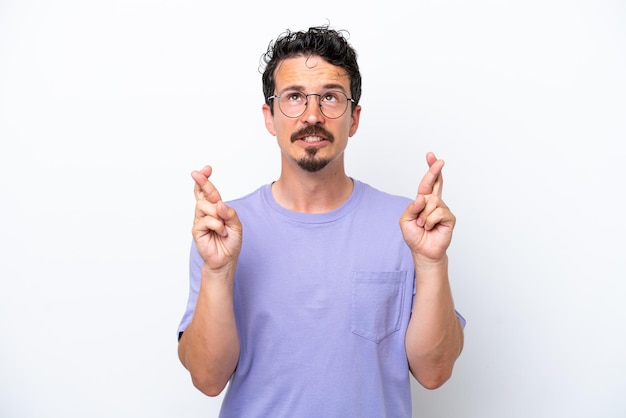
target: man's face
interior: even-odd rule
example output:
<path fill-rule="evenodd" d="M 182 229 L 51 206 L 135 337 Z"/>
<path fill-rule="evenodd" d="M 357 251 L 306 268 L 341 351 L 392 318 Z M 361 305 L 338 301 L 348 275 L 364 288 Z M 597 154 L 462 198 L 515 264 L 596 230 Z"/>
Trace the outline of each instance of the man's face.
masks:
<path fill-rule="evenodd" d="M 332 164 L 340 164 L 343 171 L 343 152 L 347 145 L 348 138 L 357 132 L 360 110 L 360 105 L 352 112 L 352 103 L 348 101 L 346 112 L 336 119 L 329 118 L 323 114 L 319 106 L 322 95 L 327 92 L 342 92 L 350 98 L 350 79 L 347 73 L 341 68 L 330 64 L 318 56 L 300 56 L 284 60 L 277 68 L 275 73 L 276 87 L 275 96 L 287 97 L 288 93 L 317 94 L 307 97 L 308 103 L 302 114 L 296 118 L 286 116 L 279 108 L 278 97 L 269 102 L 274 111 L 273 116 L 268 105 L 263 106 L 266 126 L 269 132 L 276 137 L 282 152 L 282 163 L 297 164 L 301 169 L 311 172 L 316 172 Z"/>

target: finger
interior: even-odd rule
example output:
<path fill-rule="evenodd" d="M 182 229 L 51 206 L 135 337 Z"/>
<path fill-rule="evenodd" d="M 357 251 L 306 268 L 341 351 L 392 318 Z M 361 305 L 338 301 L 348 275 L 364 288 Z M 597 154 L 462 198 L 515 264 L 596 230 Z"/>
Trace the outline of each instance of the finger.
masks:
<path fill-rule="evenodd" d="M 216 212 L 216 218 L 220 221 L 221 225 L 219 225 L 215 232 L 226 238 L 229 234 L 229 230 L 231 230 L 239 234 L 240 234 L 242 229 L 241 223 L 234 208 L 227 206 L 224 202 L 220 201 L 214 205 Z"/>
<path fill-rule="evenodd" d="M 201 218 L 197 218 L 193 225 L 192 229 L 192 233 L 195 237 L 202 236 L 211 231 L 219 235 L 223 236 L 227 236 L 226 228 L 224 223 L 221 219 L 209 216 L 206 216 Z"/>
<path fill-rule="evenodd" d="M 199 171 L 203 174 L 208 178 L 212 173 L 212 166 L 208 165 L 206 165 Z"/>
<path fill-rule="evenodd" d="M 216 187 L 208 180 L 212 172 L 212 168 L 210 166 L 206 166 L 200 170 L 196 170 L 192 171 L 191 176 L 195 182 L 194 191 L 197 200 L 203 197 L 212 203 L 216 203 L 222 199 Z"/>
<path fill-rule="evenodd" d="M 426 157 L 427 162 L 429 167 L 436 161 L 437 161 L 437 158 L 433 152 L 427 152 Z"/>
<path fill-rule="evenodd" d="M 427 161 L 429 164 L 429 168 L 424 176 L 421 181 L 418 188 L 418 194 L 427 195 L 432 194 L 435 188 L 438 179 L 440 178 L 442 169 L 444 165 L 444 161 L 436 159 L 432 153 L 427 154 Z M 439 185 L 437 185 L 439 194 L 441 193 L 442 179 Z M 428 155 L 430 155 L 436 160 L 429 159 Z"/>
<path fill-rule="evenodd" d="M 436 227 L 437 225 L 447 223 L 451 226 L 454 226 L 456 218 L 448 208 L 444 207 L 438 207 L 433 211 L 431 212 L 425 220 L 424 225 L 425 230 L 429 231 Z"/>
<path fill-rule="evenodd" d="M 438 176 L 433 186 L 433 191 L 432 193 L 440 197 L 442 196 L 443 180 L 443 176 L 442 171 L 445 164 L 445 160 L 438 160 L 434 153 L 428 152 L 426 156 L 427 162 L 430 169 L 436 161 L 441 161 L 441 168 Z"/>
<path fill-rule="evenodd" d="M 191 176 L 194 181 L 194 195 L 197 201 L 203 197 L 202 193 L 201 184 L 204 184 L 203 176 L 208 179 L 211 173 L 211 166 L 206 166 L 199 170 L 195 170 L 191 172 Z"/>
<path fill-rule="evenodd" d="M 224 202 L 220 201 L 216 205 L 217 214 L 224 222 L 227 227 L 240 231 L 241 229 L 241 223 L 236 212 L 234 208 L 227 206 Z"/>
<path fill-rule="evenodd" d="M 434 183 L 433 188 L 432 194 L 438 196 L 440 199 L 442 196 L 443 180 L 443 176 L 442 172 L 440 172 Z"/>
<path fill-rule="evenodd" d="M 423 210 L 426 204 L 424 196 L 419 195 L 417 199 L 409 204 L 400 217 L 399 222 L 400 227 L 404 230 L 405 226 L 414 225 L 419 218 L 419 215 Z"/>
<path fill-rule="evenodd" d="M 195 216 L 193 230 L 203 235 L 208 231 L 212 231 L 223 236 L 227 236 L 227 231 L 228 223 L 233 223 L 232 218 L 237 218 L 234 209 L 230 208 L 220 201 L 216 204 L 210 203 L 205 199 L 201 199 L 196 202 Z"/>
<path fill-rule="evenodd" d="M 410 203 L 401 216 L 400 222 L 402 223 L 410 221 L 414 221 L 418 218 L 419 214 L 423 211 L 426 205 L 426 200 L 424 196 L 418 195 L 416 200 Z"/>
<path fill-rule="evenodd" d="M 209 202 L 205 199 L 201 198 L 202 199 L 197 200 L 195 208 L 195 218 L 198 219 L 208 216 L 215 217 L 220 217 L 217 213 L 216 205 Z"/>
<path fill-rule="evenodd" d="M 424 208 L 418 215 L 417 222 L 419 226 L 424 226 L 429 216 L 435 211 L 440 208 L 448 209 L 444 202 L 436 195 L 431 195 L 426 201 Z"/>

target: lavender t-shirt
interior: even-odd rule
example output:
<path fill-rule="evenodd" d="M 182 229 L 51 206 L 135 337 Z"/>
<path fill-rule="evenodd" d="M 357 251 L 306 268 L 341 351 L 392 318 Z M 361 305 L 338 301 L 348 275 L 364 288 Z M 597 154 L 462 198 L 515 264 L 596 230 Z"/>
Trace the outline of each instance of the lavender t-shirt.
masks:
<path fill-rule="evenodd" d="M 403 240 L 399 226 L 399 217 L 411 200 L 381 192 L 355 179 L 353 194 L 340 208 L 323 214 L 307 214 L 289 211 L 278 205 L 272 197 L 270 185 L 265 185 L 247 196 L 227 203 L 236 209 L 243 225 L 243 241 L 234 287 L 234 308 L 241 347 L 239 362 L 227 388 L 220 414 L 222 418 L 284 418 L 411 417 L 409 373 L 404 342 L 414 291 L 414 268 L 410 251 Z M 182 332 L 191 321 L 199 287 L 202 261 L 193 243 L 190 258 L 190 293 L 187 309 L 178 328 Z"/>

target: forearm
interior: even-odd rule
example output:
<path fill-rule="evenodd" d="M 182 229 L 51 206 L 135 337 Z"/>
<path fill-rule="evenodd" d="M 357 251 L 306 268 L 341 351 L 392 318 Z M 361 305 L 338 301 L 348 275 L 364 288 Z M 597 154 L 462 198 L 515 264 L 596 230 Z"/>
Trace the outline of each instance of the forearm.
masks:
<path fill-rule="evenodd" d="M 234 271 L 228 271 L 216 276 L 203 266 L 201 285 L 192 321 L 185 330 L 179 342 L 178 352 L 181 362 L 190 372 L 194 385 L 201 391 L 210 396 L 217 396 L 226 385 L 237 365 L 240 349 L 233 308 L 233 283 Z"/>
<path fill-rule="evenodd" d="M 415 378 L 425 387 L 432 389 L 439 387 L 448 380 L 452 373 L 453 366 L 462 349 L 463 343 L 463 329 L 455 311 L 448 278 L 447 256 L 441 262 L 429 264 L 421 263 L 416 260 L 416 274 L 417 286 L 411 319 L 406 334 L 406 348 L 410 369 Z"/>

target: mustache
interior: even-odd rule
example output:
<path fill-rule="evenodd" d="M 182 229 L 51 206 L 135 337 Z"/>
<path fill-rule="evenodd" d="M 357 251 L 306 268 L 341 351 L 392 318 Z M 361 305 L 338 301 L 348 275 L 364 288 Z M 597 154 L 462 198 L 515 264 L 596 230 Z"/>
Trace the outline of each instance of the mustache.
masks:
<path fill-rule="evenodd" d="M 302 129 L 293 133 L 291 136 L 291 142 L 294 142 L 300 138 L 307 136 L 320 136 L 326 138 L 329 142 L 333 142 L 334 138 L 333 134 L 329 132 L 320 126 L 316 125 L 309 125 Z"/>

